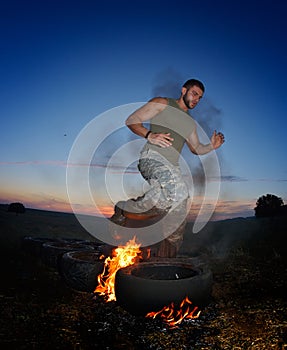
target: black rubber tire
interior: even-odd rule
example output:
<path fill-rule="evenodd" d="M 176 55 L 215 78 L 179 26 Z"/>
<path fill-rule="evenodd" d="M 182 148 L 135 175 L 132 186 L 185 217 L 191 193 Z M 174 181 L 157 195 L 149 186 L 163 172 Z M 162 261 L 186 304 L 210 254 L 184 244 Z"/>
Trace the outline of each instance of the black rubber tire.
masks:
<path fill-rule="evenodd" d="M 61 241 L 61 239 L 51 238 L 40 237 L 25 236 L 22 240 L 22 247 L 24 251 L 32 255 L 39 257 L 41 256 L 41 253 L 42 245 L 46 243 L 59 242 Z"/>
<path fill-rule="evenodd" d="M 58 267 L 60 275 L 68 287 L 69 287 L 77 291 L 86 292 L 94 292 L 95 289 L 98 283 L 97 280 L 97 276 L 103 272 L 104 266 L 104 259 L 100 259 L 102 253 L 99 249 L 94 251 L 73 251 L 65 253 L 61 258 L 58 263 Z"/>
<path fill-rule="evenodd" d="M 102 253 L 101 254 L 105 256 L 105 257 L 110 256 L 112 255 L 112 251 L 117 247 L 111 245 L 102 243 L 102 244 L 97 243 L 96 245 L 92 243 L 91 246 L 95 248 L 93 249 L 95 249 Z"/>
<path fill-rule="evenodd" d="M 67 242 L 68 243 L 73 243 L 84 244 L 88 244 L 88 245 L 92 243 L 92 241 L 84 239 L 70 238 L 65 237 L 61 237 L 60 240 L 63 241 Z"/>
<path fill-rule="evenodd" d="M 63 238 L 64 241 L 68 243 L 77 243 L 81 244 L 88 245 L 97 250 L 100 250 L 103 255 L 108 256 L 112 254 L 112 250 L 117 247 L 109 245 L 103 242 L 98 241 L 94 241 L 77 239 L 71 239 Z"/>
<path fill-rule="evenodd" d="M 144 262 L 121 269 L 116 273 L 115 282 L 115 292 L 117 303 L 124 309 L 134 315 L 146 315 L 148 312 L 161 310 L 164 306 L 168 306 L 172 302 L 179 304 L 187 296 L 194 306 L 202 307 L 208 303 L 210 299 L 212 284 L 212 272 L 204 265 L 200 265 L 196 266 L 190 263 L 175 259 L 161 259 L 161 261 L 152 262 Z"/>
<path fill-rule="evenodd" d="M 59 241 L 61 242 L 57 242 L 45 243 L 42 245 L 41 254 L 42 261 L 49 267 L 58 268 L 58 262 L 62 255 L 70 251 L 94 251 L 94 247 L 90 245 L 83 244 L 79 243 L 68 243 L 64 241 Z"/>

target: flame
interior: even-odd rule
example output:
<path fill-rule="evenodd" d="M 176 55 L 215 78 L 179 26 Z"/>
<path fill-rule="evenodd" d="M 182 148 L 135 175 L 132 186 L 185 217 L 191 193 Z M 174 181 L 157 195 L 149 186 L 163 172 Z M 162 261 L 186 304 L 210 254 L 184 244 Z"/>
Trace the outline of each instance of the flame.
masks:
<path fill-rule="evenodd" d="M 105 260 L 104 267 L 102 274 L 98 275 L 98 284 L 94 292 L 106 297 L 106 302 L 112 301 L 116 301 L 115 291 L 114 289 L 116 272 L 120 269 L 127 266 L 132 265 L 138 260 L 143 257 L 141 255 L 141 251 L 139 248 L 141 244 L 136 244 L 135 237 L 128 241 L 125 246 L 120 246 L 114 249 L 112 253 L 112 258 L 108 256 Z"/>
<path fill-rule="evenodd" d="M 135 238 L 127 242 L 125 246 L 120 246 L 114 249 L 112 253 L 112 257 L 108 257 L 105 259 L 103 272 L 98 277 L 98 284 L 94 292 L 105 297 L 107 302 L 116 301 L 115 290 L 115 277 L 118 270 L 120 269 L 134 264 L 142 258 L 142 253 L 140 249 L 141 244 L 136 243 Z M 162 318 L 162 320 L 172 328 L 176 328 L 184 319 L 197 319 L 202 311 L 199 311 L 197 306 L 193 307 L 191 302 L 187 296 L 177 308 L 173 302 L 169 305 L 163 307 L 160 311 L 154 312 L 149 312 L 146 317 L 156 318 L 158 316 Z M 150 257 L 150 250 L 147 250 L 147 256 Z"/>
<path fill-rule="evenodd" d="M 156 312 L 150 312 L 145 316 L 148 317 L 155 318 L 158 316 L 162 318 L 162 320 L 172 328 L 176 328 L 178 324 L 179 324 L 185 319 L 197 319 L 202 311 L 198 311 L 198 306 L 192 307 L 192 303 L 187 296 L 181 303 L 178 310 L 173 302 L 168 306 L 164 306 L 160 311 Z"/>

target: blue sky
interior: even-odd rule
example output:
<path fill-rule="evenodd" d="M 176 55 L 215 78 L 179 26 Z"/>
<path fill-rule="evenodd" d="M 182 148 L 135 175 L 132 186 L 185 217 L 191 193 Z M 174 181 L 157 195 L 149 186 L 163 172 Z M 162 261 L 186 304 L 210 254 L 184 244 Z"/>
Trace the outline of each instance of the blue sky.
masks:
<path fill-rule="evenodd" d="M 252 216 L 257 197 L 267 193 L 278 195 L 287 203 L 286 131 L 287 127 L 286 85 L 287 69 L 286 24 L 287 6 L 284 1 L 192 1 L 111 1 L 107 2 L 89 1 L 12 1 L 0 3 L 1 48 L 0 83 L 1 147 L 0 152 L 0 202 L 21 201 L 28 207 L 67 211 L 66 164 L 72 147 L 79 133 L 95 117 L 122 105 L 145 102 L 156 94 L 178 96 L 180 87 L 188 78 L 197 78 L 203 81 L 207 90 L 200 105 L 191 113 L 197 121 L 208 126 L 208 134 L 215 128 L 225 133 L 226 142 L 218 152 L 222 177 L 222 181 L 218 211 L 228 216 Z M 123 140 L 137 140 L 126 129 L 121 136 L 121 142 L 113 138 L 113 147 L 106 144 L 97 155 L 97 160 L 103 167 Z M 128 174 L 127 184 L 137 193 L 138 174 Z M 113 203 L 105 198 L 101 204 L 108 212 Z M 191 166 L 196 160 L 186 152 L 184 157 Z"/>

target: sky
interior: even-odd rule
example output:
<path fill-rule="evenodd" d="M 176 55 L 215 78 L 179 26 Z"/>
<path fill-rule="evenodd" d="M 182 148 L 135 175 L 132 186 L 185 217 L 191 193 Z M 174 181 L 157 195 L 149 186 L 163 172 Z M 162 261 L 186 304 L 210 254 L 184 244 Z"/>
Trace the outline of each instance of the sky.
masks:
<path fill-rule="evenodd" d="M 220 191 L 217 202 L 215 219 L 253 216 L 257 198 L 268 193 L 279 196 L 287 204 L 287 173 L 286 150 L 287 110 L 286 88 L 287 68 L 287 2 L 279 0 L 267 1 L 248 0 L 156 1 L 97 1 L 13 0 L 0 2 L 0 116 L 1 120 L 0 177 L 0 203 L 22 202 L 26 207 L 69 212 L 72 205 L 87 213 L 96 213 L 90 200 L 86 201 L 80 182 L 70 181 L 74 169 L 82 168 L 90 183 L 90 190 L 97 208 L 105 215 L 110 215 L 115 201 L 120 200 L 123 195 L 133 197 L 139 195 L 145 186 L 136 168 L 137 153 L 144 142 L 124 126 L 124 120 L 135 109 L 155 96 L 179 97 L 181 85 L 190 78 L 197 78 L 204 83 L 206 91 L 200 103 L 190 114 L 201 125 L 209 136 L 214 129 L 224 132 L 226 142 L 216 153 L 220 168 Z M 199 159 L 185 150 L 182 155 L 192 172 L 196 172 Z M 89 144 L 93 150 L 90 166 L 83 165 L 88 160 Z M 88 130 L 92 132 L 83 139 Z"/>

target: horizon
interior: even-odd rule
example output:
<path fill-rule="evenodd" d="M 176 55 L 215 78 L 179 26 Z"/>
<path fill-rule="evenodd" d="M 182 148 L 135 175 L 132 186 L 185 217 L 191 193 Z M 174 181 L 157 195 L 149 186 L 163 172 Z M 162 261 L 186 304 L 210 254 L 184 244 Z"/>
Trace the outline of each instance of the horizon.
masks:
<path fill-rule="evenodd" d="M 125 120 L 134 108 L 157 96 L 178 97 L 182 85 L 187 79 L 196 78 L 204 83 L 205 93 L 200 102 L 190 114 L 206 134 L 200 136 L 201 141 L 209 138 L 215 129 L 225 135 L 225 144 L 215 152 L 220 174 L 204 194 L 212 203 L 204 209 L 214 211 L 217 218 L 251 216 L 258 198 L 270 192 L 287 202 L 287 170 L 285 138 L 287 107 L 285 100 L 287 69 L 286 61 L 287 3 L 279 0 L 267 1 L 244 0 L 237 2 L 222 0 L 216 3 L 212 0 L 183 2 L 180 6 L 173 1 L 141 0 L 135 3 L 126 0 L 105 2 L 84 0 L 66 1 L 30 0 L 26 2 L 16 0 L 11 2 L 2 2 L 0 6 L 5 34 L 1 39 L 1 59 L 0 104 L 1 126 L 0 171 L 0 202 L 20 202 L 29 207 L 67 212 L 72 207 L 80 212 L 101 212 L 108 217 L 117 201 L 138 197 L 146 186 L 136 167 L 137 158 L 145 140 L 133 134 L 125 125 Z M 184 147 L 182 154 L 186 169 L 192 174 L 190 186 L 197 185 L 196 179 L 207 156 L 202 158 L 191 154 L 188 148 Z M 197 210 L 204 191 L 200 185 L 193 188 L 194 206 Z M 73 170 L 80 176 L 67 184 L 67 171 L 74 175 Z M 79 145 L 78 140 L 85 131 L 88 137 Z M 213 167 L 203 175 L 210 177 Z M 88 188 L 82 187 L 84 181 Z"/>
<path fill-rule="evenodd" d="M 72 209 L 71 207 L 70 210 L 64 210 L 66 209 L 61 210 L 56 208 L 48 208 L 33 206 L 28 206 L 24 203 L 20 201 L 14 200 L 16 201 L 1 201 L 0 204 L 2 206 L 7 206 L 7 207 L 12 203 L 20 203 L 24 205 L 25 209 L 42 211 L 58 213 L 68 214 L 76 216 L 79 215 L 93 216 L 98 218 L 107 219 L 111 216 L 112 212 L 104 214 L 102 213 L 96 213 L 88 212 L 90 211 L 75 214 Z M 213 222 L 218 221 L 222 221 L 231 219 L 242 218 L 246 218 L 255 217 L 255 213 L 253 209 L 254 214 L 252 215 L 251 216 L 252 211 L 251 209 L 248 211 L 244 211 L 235 213 L 232 215 L 225 214 L 227 215 L 221 214 L 221 215 L 215 212 L 211 219 L 209 221 Z M 196 218 L 196 215 L 188 215 L 187 218 L 188 222 L 194 222 Z"/>

